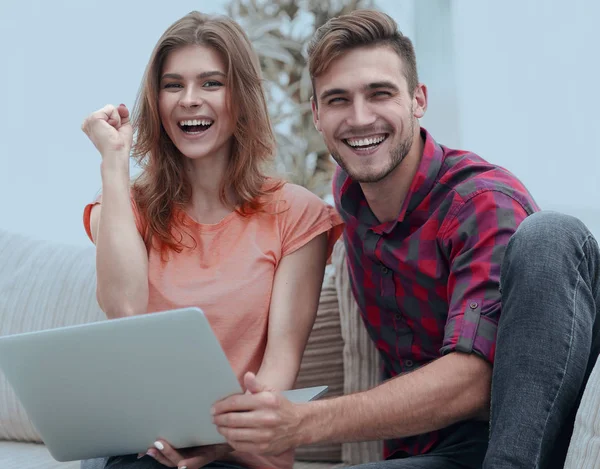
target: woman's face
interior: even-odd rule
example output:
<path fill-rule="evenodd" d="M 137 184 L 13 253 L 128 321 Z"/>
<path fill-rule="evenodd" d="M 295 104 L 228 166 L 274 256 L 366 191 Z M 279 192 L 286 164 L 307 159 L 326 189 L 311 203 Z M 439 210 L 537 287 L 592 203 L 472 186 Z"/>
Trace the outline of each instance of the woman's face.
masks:
<path fill-rule="evenodd" d="M 190 45 L 173 50 L 166 58 L 160 78 L 159 99 L 159 111 L 162 124 L 171 140 L 183 155 L 191 159 L 220 156 L 228 157 L 231 149 L 231 143 L 235 125 L 228 104 L 230 91 L 226 87 L 226 66 L 220 54 L 208 46 Z"/>

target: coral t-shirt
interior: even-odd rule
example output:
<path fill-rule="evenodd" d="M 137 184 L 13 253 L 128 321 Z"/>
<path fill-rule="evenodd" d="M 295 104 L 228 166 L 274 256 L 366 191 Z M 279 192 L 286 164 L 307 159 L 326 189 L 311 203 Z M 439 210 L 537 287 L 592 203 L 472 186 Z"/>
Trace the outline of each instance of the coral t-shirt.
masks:
<path fill-rule="evenodd" d="M 328 232 L 328 256 L 341 232 L 342 223 L 334 208 L 304 188 L 288 182 L 270 196 L 275 203 L 268 203 L 263 211 L 245 217 L 234 211 L 215 224 L 200 224 L 184 213 L 185 232 L 192 236 L 196 246 L 178 253 L 170 251 L 166 260 L 161 259 L 161 253 L 154 247 L 149 247 L 148 260 L 149 298 L 148 313 L 193 306 L 203 309 L 241 384 L 243 375 L 248 371 L 258 372 L 266 349 L 269 309 L 275 272 L 282 258 L 300 248 L 320 234 Z M 291 457 L 262 459 L 248 458 L 241 462 L 252 467 L 291 467 Z M 90 215 L 92 206 L 102 202 L 100 197 L 95 202 L 86 206 L 84 212 L 84 226 L 91 240 Z M 142 224 L 139 214 L 135 213 L 138 228 L 142 234 Z"/>

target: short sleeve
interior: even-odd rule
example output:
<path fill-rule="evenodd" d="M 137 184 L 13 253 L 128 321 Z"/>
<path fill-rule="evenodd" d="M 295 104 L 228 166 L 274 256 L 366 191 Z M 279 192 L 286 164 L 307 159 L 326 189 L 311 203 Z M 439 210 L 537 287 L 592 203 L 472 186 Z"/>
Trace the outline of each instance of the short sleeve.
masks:
<path fill-rule="evenodd" d="M 333 207 L 305 188 L 287 182 L 281 189 L 280 201 L 278 213 L 278 222 L 279 232 L 282 244 L 282 257 L 297 250 L 322 233 L 328 233 L 328 243 L 327 258 L 331 255 L 335 243 L 343 229 L 343 222 Z"/>
<path fill-rule="evenodd" d="M 84 207 L 83 216 L 83 223 L 86 233 L 91 241 L 93 242 L 90 219 L 91 219 L 91 212 L 93 207 L 102 203 L 102 196 L 100 193 L 94 200 L 94 201 L 88 204 Z M 136 205 L 132 196 L 131 203 L 135 219 L 136 226 L 140 235 L 144 235 L 143 229 L 143 225 L 142 220 Z"/>
<path fill-rule="evenodd" d="M 450 271 L 448 281 L 449 312 L 445 328 L 443 345 L 440 351 L 442 355 L 454 351 L 477 354 L 491 363 L 494 359 L 497 327 L 501 312 L 500 278 L 501 266 L 509 240 L 521 222 L 528 216 L 528 212 L 523 206 L 510 196 L 498 191 L 485 191 L 475 196 L 463 204 L 457 211 L 443 235 L 444 242 L 450 259 Z"/>

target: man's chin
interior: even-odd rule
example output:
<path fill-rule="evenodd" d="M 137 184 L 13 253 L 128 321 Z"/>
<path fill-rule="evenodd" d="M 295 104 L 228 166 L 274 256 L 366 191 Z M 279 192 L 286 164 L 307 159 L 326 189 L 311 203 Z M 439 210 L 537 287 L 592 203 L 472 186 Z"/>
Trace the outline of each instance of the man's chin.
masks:
<path fill-rule="evenodd" d="M 345 171 L 350 177 L 353 180 L 360 183 L 377 183 L 383 180 L 392 172 L 393 168 L 387 168 L 380 170 L 366 169 L 346 168 L 342 167 Z"/>
<path fill-rule="evenodd" d="M 341 157 L 339 153 L 332 152 L 330 148 L 330 153 L 339 166 L 349 175 L 352 180 L 361 183 L 376 183 L 381 181 L 389 175 L 402 160 L 396 161 L 392 155 L 386 155 L 386 162 L 381 161 L 383 155 L 379 155 L 378 162 L 371 159 L 370 164 L 365 161 L 354 161 L 350 165 L 347 160 Z M 353 160 L 357 158 L 351 158 Z"/>

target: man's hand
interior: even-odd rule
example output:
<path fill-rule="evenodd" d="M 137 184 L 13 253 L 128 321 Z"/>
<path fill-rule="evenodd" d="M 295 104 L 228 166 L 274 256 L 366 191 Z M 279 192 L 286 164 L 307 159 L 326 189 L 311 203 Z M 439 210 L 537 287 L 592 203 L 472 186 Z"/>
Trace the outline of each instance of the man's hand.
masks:
<path fill-rule="evenodd" d="M 162 464 L 168 467 L 176 467 L 179 469 L 199 469 L 216 460 L 221 458 L 233 450 L 228 444 L 216 445 L 210 445 L 184 449 L 180 450 L 175 449 L 167 442 L 163 440 L 157 440 L 146 454 L 152 457 Z M 144 455 L 138 455 L 139 458 Z"/>
<path fill-rule="evenodd" d="M 213 407 L 213 421 L 217 426 L 218 430 L 235 450 L 252 453 L 278 455 L 301 444 L 301 440 L 299 432 L 301 421 L 298 405 L 292 403 L 280 394 L 271 390 L 259 382 L 253 373 L 247 373 L 244 377 L 244 383 L 247 390 L 246 394 L 230 396 L 216 403 Z"/>

